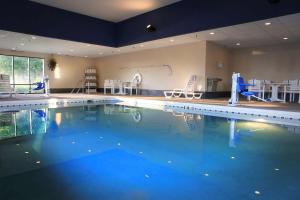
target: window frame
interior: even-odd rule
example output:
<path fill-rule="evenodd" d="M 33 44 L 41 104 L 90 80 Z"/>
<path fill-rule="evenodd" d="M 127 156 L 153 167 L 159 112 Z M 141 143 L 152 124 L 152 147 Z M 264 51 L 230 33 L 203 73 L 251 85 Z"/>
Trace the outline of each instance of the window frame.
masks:
<path fill-rule="evenodd" d="M 45 58 L 41 57 L 37 57 L 33 56 L 33 57 L 29 56 L 19 55 L 2 54 L 1 54 L 0 55 L 3 56 L 8 56 L 12 58 L 12 77 L 13 83 L 9 84 L 12 85 L 15 90 L 15 88 L 16 85 L 29 85 L 29 89 L 28 93 L 32 93 L 31 86 L 33 85 L 29 82 L 31 81 L 30 70 L 30 59 L 41 59 L 42 61 L 42 66 L 43 69 L 42 72 L 44 78 L 45 74 Z M 28 77 L 28 84 L 16 84 L 15 81 L 15 67 L 14 63 L 15 57 L 17 57 L 26 58 L 27 60 Z"/>

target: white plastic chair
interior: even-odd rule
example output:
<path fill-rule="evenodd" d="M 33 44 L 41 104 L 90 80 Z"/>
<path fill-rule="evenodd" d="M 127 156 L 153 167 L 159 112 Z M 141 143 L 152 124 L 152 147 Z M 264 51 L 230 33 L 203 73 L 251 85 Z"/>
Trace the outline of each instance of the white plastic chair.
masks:
<path fill-rule="evenodd" d="M 106 94 L 106 90 L 109 89 L 110 89 L 112 95 L 113 93 L 114 95 L 115 89 L 114 80 L 105 80 L 104 83 L 104 94 Z"/>
<path fill-rule="evenodd" d="M 135 90 L 135 95 L 139 94 L 138 93 L 138 89 L 139 85 L 138 80 L 134 78 L 132 81 L 133 82 L 124 82 L 123 85 L 125 93 L 127 89 L 128 91 L 129 89 L 129 94 L 131 95 L 133 94 L 133 90 Z"/>
<path fill-rule="evenodd" d="M 264 97 L 263 99 L 271 97 L 272 88 L 271 87 L 271 81 L 269 80 L 263 80 L 263 89 L 264 93 L 263 97 Z"/>
<path fill-rule="evenodd" d="M 289 94 L 289 102 L 294 102 L 295 100 L 295 94 L 297 94 L 297 92 L 300 96 L 300 80 L 284 80 L 286 81 L 282 81 L 286 84 L 288 84 L 285 88 L 284 93 L 284 97 L 286 97 L 286 94 Z M 299 95 L 299 101 L 298 101 L 300 104 L 300 97 Z"/>
<path fill-rule="evenodd" d="M 165 98 L 180 97 L 182 95 L 183 95 L 188 99 L 200 99 L 202 97 L 203 93 L 201 92 L 195 92 L 195 89 L 197 81 L 197 77 L 196 75 L 192 75 L 189 80 L 185 89 L 175 89 L 168 91 L 164 91 Z"/>
<path fill-rule="evenodd" d="M 247 81 L 249 82 L 247 83 L 254 85 L 252 86 L 248 86 L 248 91 L 251 92 L 255 92 L 259 94 L 257 96 L 260 98 L 265 99 L 265 84 L 263 80 L 252 79 Z M 248 100 L 251 100 L 251 98 L 249 95 Z"/>

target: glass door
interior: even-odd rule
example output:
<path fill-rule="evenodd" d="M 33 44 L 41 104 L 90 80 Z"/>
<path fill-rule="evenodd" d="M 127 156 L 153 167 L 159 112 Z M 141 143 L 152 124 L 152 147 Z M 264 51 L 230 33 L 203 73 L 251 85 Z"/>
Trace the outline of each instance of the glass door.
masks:
<path fill-rule="evenodd" d="M 11 56 L 0 55 L 0 74 L 2 74 L 9 75 L 10 77 L 10 82 L 12 85 L 13 81 L 13 57 Z"/>
<path fill-rule="evenodd" d="M 14 73 L 14 79 L 15 89 L 17 93 L 28 93 L 30 90 L 30 86 L 29 65 L 29 58 L 25 57 L 14 57 L 14 61 L 13 66 L 14 64 L 14 70 L 13 75 Z"/>
<path fill-rule="evenodd" d="M 33 85 L 32 84 L 43 81 L 44 73 L 44 60 L 39 58 L 29 58 L 29 69 L 30 79 L 30 83 L 32 87 L 32 89 L 36 87 Z M 41 90 L 36 90 L 38 91 L 32 91 L 32 93 L 42 93 L 45 91 Z"/>

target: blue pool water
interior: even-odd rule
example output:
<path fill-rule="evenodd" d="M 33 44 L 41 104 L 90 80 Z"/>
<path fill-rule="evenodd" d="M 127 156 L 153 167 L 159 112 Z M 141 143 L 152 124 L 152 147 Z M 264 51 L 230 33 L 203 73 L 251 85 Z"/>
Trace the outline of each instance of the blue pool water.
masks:
<path fill-rule="evenodd" d="M 211 116 L 197 115 L 112 105 L 87 106 L 56 108 L 46 108 L 0 113 L 0 200 L 21 199 L 40 200 L 47 199 L 56 200 L 60 199 L 67 200 L 146 200 L 150 199 L 211 200 L 240 200 L 251 199 L 296 200 L 300 199 L 300 129 L 296 127 L 221 118 Z"/>

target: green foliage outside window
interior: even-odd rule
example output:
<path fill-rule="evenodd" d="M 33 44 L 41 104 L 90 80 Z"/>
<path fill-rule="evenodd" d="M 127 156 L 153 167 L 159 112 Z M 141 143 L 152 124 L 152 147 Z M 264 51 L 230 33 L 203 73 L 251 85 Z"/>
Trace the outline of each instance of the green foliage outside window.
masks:
<path fill-rule="evenodd" d="M 10 80 L 11 84 L 18 84 L 16 85 L 15 86 L 16 92 L 21 92 L 28 93 L 33 86 L 29 85 L 40 81 L 43 79 L 44 71 L 44 59 L 23 57 L 13 56 L 0 55 L 0 74 L 6 74 L 10 76 Z M 42 91 L 36 91 L 39 92 L 44 92 Z"/>

